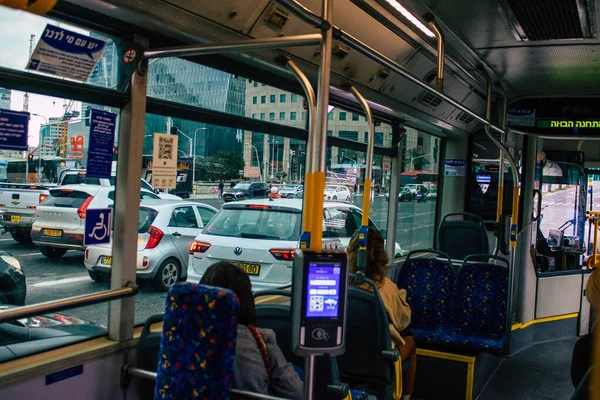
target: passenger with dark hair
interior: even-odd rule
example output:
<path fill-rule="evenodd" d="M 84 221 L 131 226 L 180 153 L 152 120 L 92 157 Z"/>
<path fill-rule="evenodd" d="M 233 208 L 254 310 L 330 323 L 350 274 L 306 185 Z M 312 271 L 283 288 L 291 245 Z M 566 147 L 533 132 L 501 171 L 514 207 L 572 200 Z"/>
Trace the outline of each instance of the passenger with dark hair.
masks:
<path fill-rule="evenodd" d="M 254 328 L 256 311 L 249 277 L 242 269 L 228 262 L 220 262 L 210 266 L 202 277 L 200 284 L 224 288 L 232 290 L 239 299 L 240 309 L 233 375 L 233 387 L 239 389 L 261 394 L 268 394 L 289 399 L 303 399 L 304 397 L 302 381 L 291 364 L 287 362 L 276 342 L 275 334 L 272 330 Z"/>
<path fill-rule="evenodd" d="M 386 277 L 389 262 L 385 247 L 384 239 L 380 231 L 370 228 L 368 232 L 367 255 L 367 264 L 364 271 L 365 276 L 374 281 L 377 286 L 389 319 L 389 325 L 393 347 L 400 351 L 402 362 L 409 360 L 409 367 L 402 372 L 403 393 L 402 400 L 409 400 L 414 390 L 417 358 L 416 351 L 416 345 L 413 336 L 407 328 L 410 324 L 411 312 L 410 307 L 406 301 L 406 290 L 397 288 L 396 284 Z M 350 273 L 355 273 L 359 270 L 357 266 L 358 248 L 358 236 L 356 233 L 350 241 L 347 250 Z M 360 286 L 368 290 L 371 285 L 365 284 Z"/>

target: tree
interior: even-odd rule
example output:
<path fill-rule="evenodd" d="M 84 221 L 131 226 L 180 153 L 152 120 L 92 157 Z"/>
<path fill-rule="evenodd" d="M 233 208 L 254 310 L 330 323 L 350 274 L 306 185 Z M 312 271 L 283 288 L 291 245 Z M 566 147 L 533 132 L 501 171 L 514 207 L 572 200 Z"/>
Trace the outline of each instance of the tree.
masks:
<path fill-rule="evenodd" d="M 239 171 L 244 169 L 244 163 L 243 156 L 237 152 L 219 152 L 217 155 L 205 158 L 198 158 L 196 161 L 196 176 L 199 180 L 208 181 L 229 180 L 239 178 Z"/>

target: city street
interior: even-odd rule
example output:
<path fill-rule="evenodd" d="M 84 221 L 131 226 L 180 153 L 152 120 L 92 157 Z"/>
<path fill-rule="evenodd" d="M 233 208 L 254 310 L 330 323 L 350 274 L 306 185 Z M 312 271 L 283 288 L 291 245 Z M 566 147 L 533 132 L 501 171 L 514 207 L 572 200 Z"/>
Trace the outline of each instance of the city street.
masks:
<path fill-rule="evenodd" d="M 14 241 L 9 234 L 0 236 L 0 248 L 14 255 L 20 262 L 27 279 L 27 304 L 34 304 L 68 297 L 88 294 L 109 289 L 109 283 L 97 283 L 90 278 L 83 264 L 83 252 L 70 251 L 59 261 L 50 260 L 41 254 L 35 245 L 25 246 Z M 432 243 L 435 202 L 418 203 L 413 201 L 399 203 L 397 239 L 403 250 L 430 247 Z M 165 303 L 166 293 L 153 292 L 150 286 L 141 281 L 140 290 L 136 298 L 136 323 L 141 323 L 150 315 L 162 312 Z M 65 312 L 65 314 L 103 324 L 108 324 L 108 304 L 100 304 Z M 371 218 L 380 229 L 386 228 L 388 203 L 383 196 L 377 196 L 372 203 Z M 220 208 L 223 202 L 218 198 L 191 199 Z M 355 198 L 355 204 L 360 207 L 362 203 L 362 196 Z"/>

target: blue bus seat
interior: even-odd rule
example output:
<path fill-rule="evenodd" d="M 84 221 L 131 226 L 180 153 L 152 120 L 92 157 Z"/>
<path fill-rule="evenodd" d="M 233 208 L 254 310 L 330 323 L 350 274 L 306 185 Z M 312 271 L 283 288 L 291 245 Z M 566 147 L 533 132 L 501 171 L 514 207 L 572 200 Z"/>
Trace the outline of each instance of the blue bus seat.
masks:
<path fill-rule="evenodd" d="M 366 391 L 381 400 L 396 398 L 395 391 L 399 384 L 401 394 L 401 374 L 394 374 L 395 367 L 400 370 L 399 362 L 400 356 L 398 350 L 392 349 L 392 344 L 387 315 L 379 292 L 373 283 L 367 280 L 373 290 L 367 290 L 357 287 L 350 287 L 348 291 L 346 338 L 346 348 L 344 354 L 337 357 L 341 377 L 343 381 L 349 383 L 351 387 L 357 385 L 366 385 Z"/>
<path fill-rule="evenodd" d="M 223 399 L 230 397 L 239 308 L 238 299 L 232 291 L 203 285 L 178 282 L 170 289 L 167 296 L 160 347 L 156 385 L 154 399 L 185 399 L 200 398 Z"/>
<path fill-rule="evenodd" d="M 505 347 L 506 324 L 508 297 L 508 273 L 509 263 L 505 258 L 484 254 L 467 256 L 456 277 L 452 297 L 451 318 L 450 325 L 441 328 L 436 335 L 435 339 L 436 343 L 465 350 L 498 354 L 503 352 Z M 488 261 L 484 262 L 469 262 L 474 258 L 495 259 L 507 264 L 506 266 L 494 264 Z"/>
<path fill-rule="evenodd" d="M 455 279 L 451 260 L 444 252 L 429 250 L 412 250 L 407 256 L 398 275 L 397 285 L 399 289 L 405 289 L 407 293 L 407 301 L 411 308 L 411 319 L 410 330 L 413 334 L 417 344 L 432 344 L 434 340 L 437 329 L 444 325 L 448 325 L 450 321 L 451 299 Z M 415 258 L 414 254 L 431 253 L 437 254 L 439 258 Z"/>
<path fill-rule="evenodd" d="M 463 212 L 461 213 L 451 213 L 444 216 L 438 230 L 438 237 L 436 249 L 441 251 L 449 255 L 451 259 L 458 260 L 463 260 L 466 256 L 474 254 L 486 254 L 490 252 L 489 243 L 486 227 L 482 218 L 474 214 Z M 449 217 L 462 217 L 462 219 L 449 219 Z"/>

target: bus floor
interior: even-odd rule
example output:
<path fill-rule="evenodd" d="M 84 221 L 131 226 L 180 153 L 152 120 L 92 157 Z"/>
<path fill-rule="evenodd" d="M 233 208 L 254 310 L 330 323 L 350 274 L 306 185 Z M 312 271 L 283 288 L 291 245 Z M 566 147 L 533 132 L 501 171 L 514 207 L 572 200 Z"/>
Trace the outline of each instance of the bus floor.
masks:
<path fill-rule="evenodd" d="M 508 358 L 504 359 L 480 395 L 476 400 L 569 400 L 576 389 L 572 386 L 570 374 L 572 351 L 577 338 L 569 338 L 534 345 Z"/>

